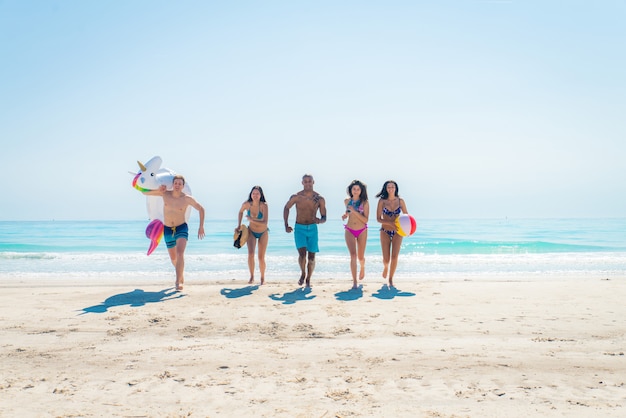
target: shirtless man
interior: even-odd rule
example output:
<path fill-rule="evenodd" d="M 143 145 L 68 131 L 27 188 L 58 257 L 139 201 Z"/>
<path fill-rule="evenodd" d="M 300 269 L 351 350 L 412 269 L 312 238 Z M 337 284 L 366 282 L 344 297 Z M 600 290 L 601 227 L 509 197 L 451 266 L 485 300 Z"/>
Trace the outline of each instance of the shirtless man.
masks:
<path fill-rule="evenodd" d="M 162 196 L 164 203 L 164 237 L 171 261 L 175 268 L 176 274 L 176 291 L 182 291 L 184 282 L 184 252 L 186 248 L 188 237 L 188 226 L 185 219 L 186 211 L 189 205 L 199 211 L 199 221 L 198 238 L 203 239 L 205 235 L 204 228 L 205 209 L 191 196 L 186 194 L 182 191 L 185 184 L 184 176 L 179 175 L 175 175 L 173 179 L 173 191 L 167 191 L 165 185 L 161 185 L 159 189 L 145 192 L 146 195 Z"/>
<path fill-rule="evenodd" d="M 298 282 L 299 286 L 306 282 L 306 287 L 310 287 L 310 281 L 315 265 L 315 253 L 319 252 L 318 243 L 318 230 L 317 225 L 326 222 L 326 214 L 325 199 L 319 194 L 313 190 L 314 181 L 313 176 L 309 174 L 305 174 L 302 178 L 303 190 L 291 196 L 284 208 L 284 223 L 286 232 L 290 233 L 294 231 L 295 242 L 299 255 L 298 261 L 301 269 L 301 276 Z M 296 207 L 296 218 L 295 229 L 289 226 L 288 220 L 290 208 L 295 205 Z M 320 214 L 320 218 L 316 218 L 318 209 Z"/>

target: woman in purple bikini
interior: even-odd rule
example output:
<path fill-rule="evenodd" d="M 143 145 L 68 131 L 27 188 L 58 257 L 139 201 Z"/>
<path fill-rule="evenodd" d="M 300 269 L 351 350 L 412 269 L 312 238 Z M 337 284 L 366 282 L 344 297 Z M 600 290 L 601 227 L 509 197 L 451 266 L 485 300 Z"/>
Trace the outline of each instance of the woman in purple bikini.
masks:
<path fill-rule="evenodd" d="M 381 223 L 380 238 L 383 257 L 383 278 L 388 279 L 389 286 L 393 288 L 393 278 L 397 265 L 398 259 L 403 237 L 397 233 L 397 228 L 395 222 L 396 218 L 402 213 L 408 213 L 404 200 L 398 196 L 399 189 L 396 182 L 392 180 L 388 180 L 384 184 L 381 191 L 375 196 L 379 198 L 377 209 L 377 221 Z"/>
<path fill-rule="evenodd" d="M 350 255 L 350 265 L 353 281 L 353 289 L 357 289 L 357 258 L 360 265 L 359 280 L 363 279 L 365 275 L 365 251 L 367 239 L 367 225 L 369 214 L 369 205 L 366 185 L 358 180 L 353 180 L 346 189 L 349 197 L 344 200 L 346 211 L 342 216 L 342 220 L 348 220 L 344 226 L 345 230 L 345 239 Z"/>

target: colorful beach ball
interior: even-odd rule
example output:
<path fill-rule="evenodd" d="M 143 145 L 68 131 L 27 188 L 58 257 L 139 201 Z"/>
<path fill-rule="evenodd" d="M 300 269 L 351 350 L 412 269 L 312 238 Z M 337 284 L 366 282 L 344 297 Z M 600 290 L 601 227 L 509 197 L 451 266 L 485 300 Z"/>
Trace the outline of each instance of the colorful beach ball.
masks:
<path fill-rule="evenodd" d="M 416 231 L 417 225 L 415 220 L 412 215 L 406 214 L 402 214 L 397 217 L 395 222 L 396 224 L 398 234 L 404 237 L 412 235 Z"/>

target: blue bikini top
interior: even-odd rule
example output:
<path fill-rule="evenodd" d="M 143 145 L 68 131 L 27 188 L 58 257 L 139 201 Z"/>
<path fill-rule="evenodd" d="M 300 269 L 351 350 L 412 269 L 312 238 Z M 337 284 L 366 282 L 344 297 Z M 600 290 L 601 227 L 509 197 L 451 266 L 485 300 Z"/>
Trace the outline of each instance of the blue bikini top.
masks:
<path fill-rule="evenodd" d="M 259 209 L 258 215 L 257 213 L 257 218 L 258 220 L 263 219 L 263 214 Z M 247 214 L 250 218 L 251 214 L 250 209 L 248 209 Z"/>
<path fill-rule="evenodd" d="M 392 211 L 391 211 L 384 207 L 383 206 L 382 213 L 390 217 L 399 215 L 401 213 L 401 209 L 399 206 L 396 210 Z"/>

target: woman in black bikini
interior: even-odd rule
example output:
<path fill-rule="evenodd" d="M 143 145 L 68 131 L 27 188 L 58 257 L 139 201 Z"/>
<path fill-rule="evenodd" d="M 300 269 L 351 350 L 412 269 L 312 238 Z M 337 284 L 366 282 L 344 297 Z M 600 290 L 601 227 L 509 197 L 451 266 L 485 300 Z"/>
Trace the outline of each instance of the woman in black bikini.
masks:
<path fill-rule="evenodd" d="M 389 286 L 393 288 L 393 278 L 397 265 L 398 259 L 403 237 L 397 233 L 397 229 L 395 223 L 396 218 L 402 213 L 408 213 L 404 200 L 398 196 L 398 186 L 396 182 L 392 180 L 388 180 L 384 184 L 381 191 L 375 196 L 379 198 L 377 209 L 377 221 L 381 223 L 380 238 L 383 257 L 383 278 L 388 279 Z"/>
<path fill-rule="evenodd" d="M 365 251 L 367 240 L 367 225 L 369 214 L 369 206 L 366 185 L 358 180 L 353 180 L 347 188 L 348 196 L 343 202 L 346 207 L 346 211 L 342 216 L 342 220 L 347 220 L 345 227 L 345 239 L 350 255 L 350 267 L 353 280 L 353 289 L 357 289 L 357 258 L 360 264 L 359 280 L 363 280 L 365 273 Z"/>
<path fill-rule="evenodd" d="M 241 228 L 241 223 L 245 212 L 246 218 L 249 222 L 248 228 L 249 232 L 247 241 L 248 253 L 248 265 L 250 274 L 249 285 L 254 282 L 255 259 L 254 255 L 257 242 L 258 240 L 258 256 L 260 272 L 260 283 L 262 286 L 265 282 L 265 272 L 266 268 L 265 255 L 269 238 L 268 218 L 268 208 L 262 188 L 259 186 L 254 186 L 251 190 L 248 199 L 242 203 L 238 216 L 238 227 L 234 229 L 237 233 Z"/>

